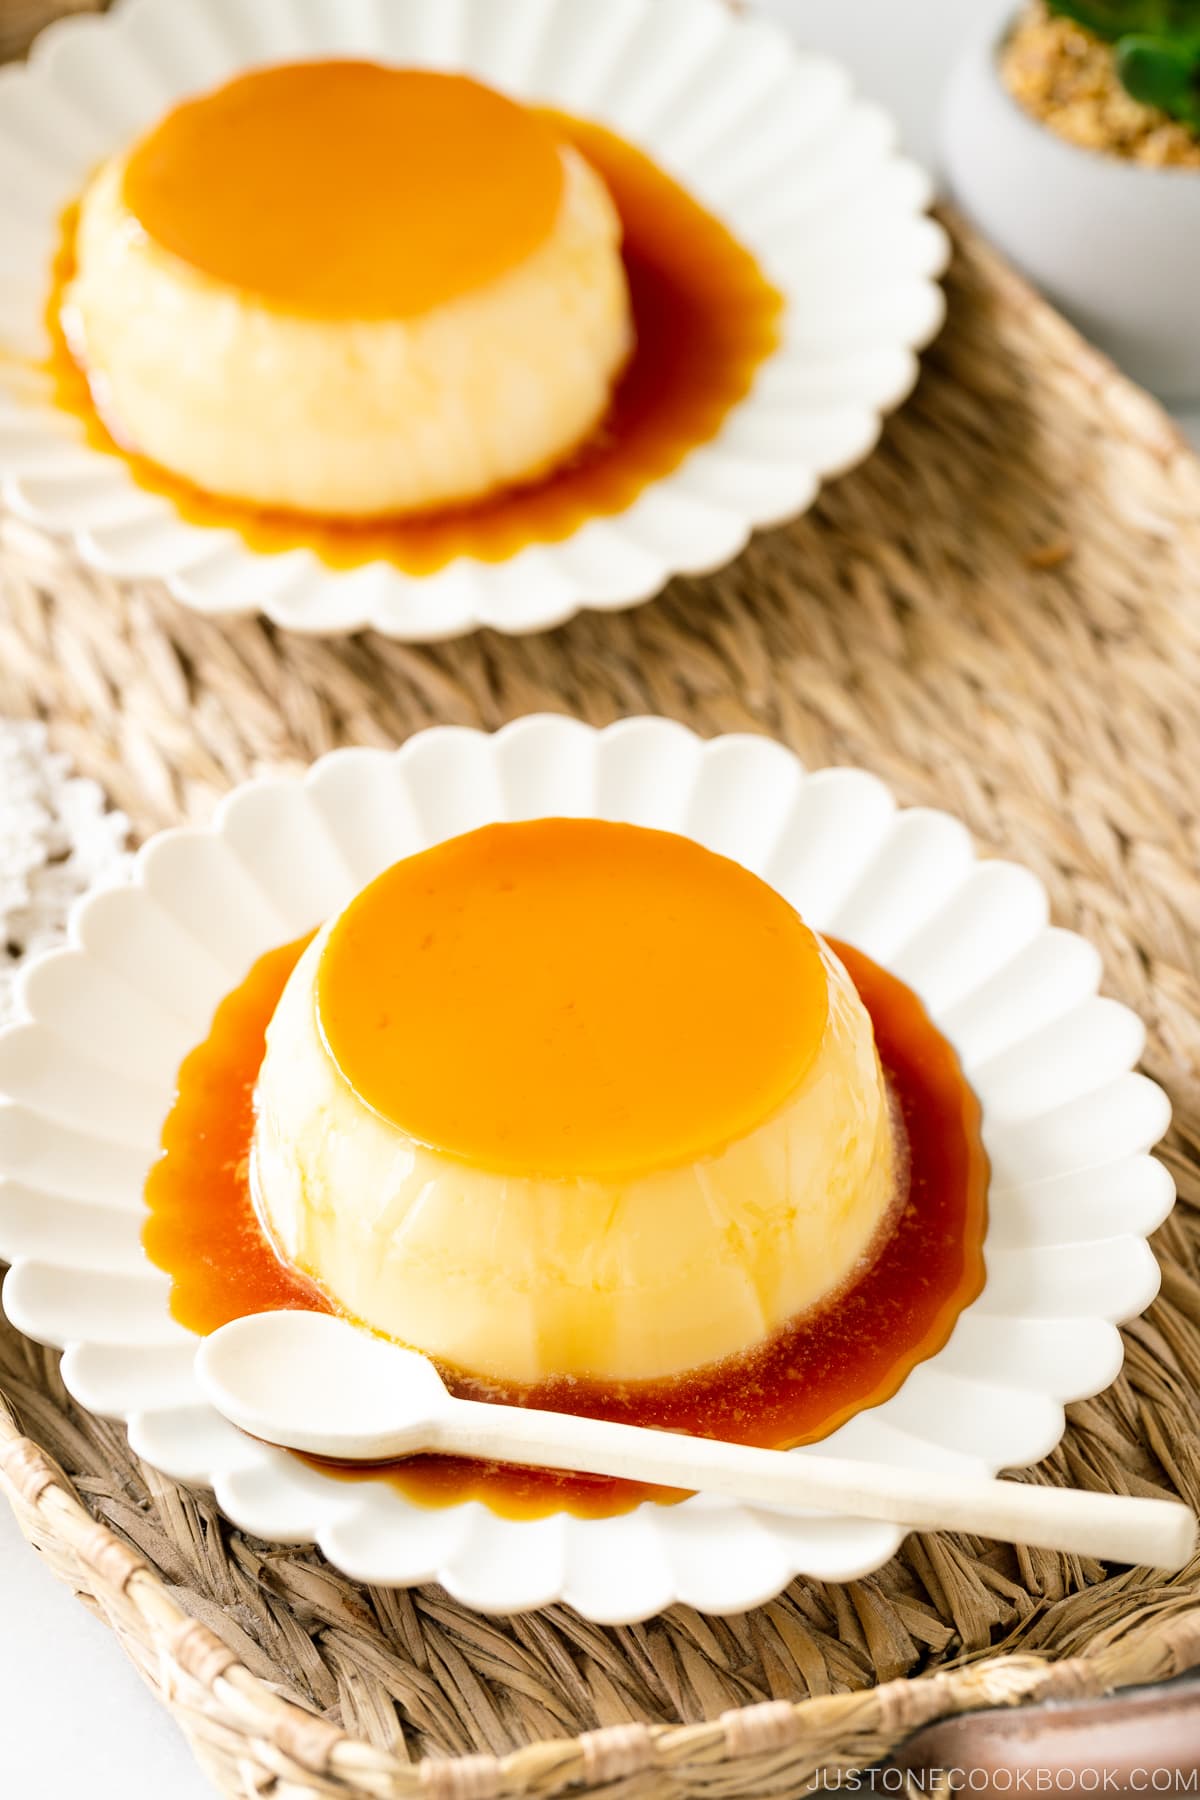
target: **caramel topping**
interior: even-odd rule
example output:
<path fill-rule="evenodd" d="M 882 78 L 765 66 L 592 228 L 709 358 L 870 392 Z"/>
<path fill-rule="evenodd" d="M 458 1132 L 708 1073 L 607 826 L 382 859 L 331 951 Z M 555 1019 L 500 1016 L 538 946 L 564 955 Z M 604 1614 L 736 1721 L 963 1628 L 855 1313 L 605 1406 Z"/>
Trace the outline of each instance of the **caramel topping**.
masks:
<path fill-rule="evenodd" d="M 605 1177 L 688 1163 L 752 1131 L 787 1100 L 817 1054 L 828 1015 L 827 979 L 817 940 L 787 903 L 755 875 L 682 836 L 599 820 L 551 819 L 488 826 L 395 864 L 354 900 L 328 937 L 317 975 L 317 1019 L 338 1070 L 368 1106 L 416 1140 L 471 1163 L 520 1175 Z"/>
<path fill-rule="evenodd" d="M 337 59 L 257 69 L 174 109 L 132 150 L 124 174 L 124 202 L 153 240 L 192 268 L 282 311 L 330 319 L 401 319 L 421 314 L 503 275 L 533 253 L 552 230 L 561 199 L 563 170 L 558 138 L 544 118 L 464 76 Z"/>

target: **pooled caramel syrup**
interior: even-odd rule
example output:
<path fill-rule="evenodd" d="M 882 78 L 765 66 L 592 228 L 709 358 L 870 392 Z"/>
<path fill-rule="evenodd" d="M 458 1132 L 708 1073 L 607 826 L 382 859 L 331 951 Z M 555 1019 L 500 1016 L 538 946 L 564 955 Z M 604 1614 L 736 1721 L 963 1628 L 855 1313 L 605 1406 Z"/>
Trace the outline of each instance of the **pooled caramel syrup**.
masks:
<path fill-rule="evenodd" d="M 982 1290 L 988 1164 L 982 1145 L 980 1109 L 952 1050 L 909 989 L 849 946 L 834 943 L 872 1018 L 879 1052 L 909 1151 L 909 1188 L 890 1235 L 870 1265 L 834 1300 L 796 1322 L 759 1351 L 684 1378 L 621 1387 L 555 1380 L 516 1392 L 445 1371 L 452 1392 L 771 1446 L 811 1442 L 894 1393 L 912 1368 L 944 1345 L 960 1313 Z M 173 1276 L 172 1311 L 182 1325 L 204 1334 L 246 1313 L 282 1307 L 333 1309 L 312 1281 L 280 1262 L 260 1228 L 249 1190 L 248 1163 L 253 1127 L 253 1091 L 264 1050 L 264 1033 L 306 939 L 265 955 L 217 1010 L 209 1037 L 184 1061 L 160 1159 L 149 1175 L 144 1243 L 151 1260 Z M 613 1480 L 517 1469 L 425 1455 L 381 1469 L 322 1467 L 346 1480 L 387 1476 L 410 1500 L 435 1507 L 477 1497 L 505 1517 L 539 1517 L 562 1509 L 586 1517 L 614 1516 L 647 1499 L 668 1503 L 678 1493 Z"/>
<path fill-rule="evenodd" d="M 459 556 L 502 562 L 527 545 L 562 541 L 588 519 L 621 513 L 652 482 L 672 472 L 693 448 L 714 438 L 729 411 L 748 393 L 759 365 L 777 346 L 782 297 L 731 233 L 638 150 L 597 124 L 541 109 L 536 117 L 579 151 L 605 181 L 620 214 L 636 344 L 599 431 L 567 463 L 545 478 L 466 507 L 419 516 L 339 523 L 308 515 L 267 511 L 199 490 L 117 443 L 96 410 L 86 377 L 68 348 L 60 317 L 64 292 L 74 270 L 77 207 L 64 212 L 47 316 L 52 345 L 49 365 L 56 404 L 79 420 L 91 447 L 121 457 L 140 487 L 169 499 L 190 523 L 235 531 L 255 550 L 272 553 L 307 547 L 331 567 L 349 569 L 380 560 L 411 574 L 431 574 Z M 212 208 L 203 214 L 205 254 L 218 261 Z M 154 218 L 165 212 L 167 191 L 160 182 L 154 189 Z M 309 239 L 312 257 L 321 257 L 320 241 Z"/>

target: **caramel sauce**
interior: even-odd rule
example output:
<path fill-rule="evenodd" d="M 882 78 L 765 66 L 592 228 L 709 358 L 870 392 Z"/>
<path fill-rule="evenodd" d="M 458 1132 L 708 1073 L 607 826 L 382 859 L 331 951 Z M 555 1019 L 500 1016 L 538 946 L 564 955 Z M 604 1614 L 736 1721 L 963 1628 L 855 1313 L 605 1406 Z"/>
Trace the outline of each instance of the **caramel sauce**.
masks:
<path fill-rule="evenodd" d="M 537 249 L 553 228 L 564 186 L 556 134 L 543 117 L 465 76 L 343 59 L 260 68 L 175 108 L 135 146 L 124 169 L 123 199 L 130 213 L 157 244 L 198 272 L 283 312 L 331 320 L 406 319 L 503 276 Z"/>
<path fill-rule="evenodd" d="M 826 1027 L 829 994 L 818 941 L 783 898 L 744 867 L 676 834 L 597 819 L 549 818 L 484 827 L 397 862 L 363 890 L 338 919 L 324 947 L 316 979 L 317 1020 L 325 1045 L 350 1088 L 374 1111 L 417 1142 L 474 1165 L 519 1176 L 618 1177 L 691 1162 L 749 1134 L 786 1103 L 812 1064 Z"/>
<path fill-rule="evenodd" d="M 814 1441 L 894 1393 L 914 1366 L 943 1347 L 961 1311 L 983 1288 L 988 1164 L 982 1144 L 980 1109 L 951 1048 L 909 989 L 850 946 L 834 943 L 872 1018 L 879 1052 L 908 1148 L 909 1187 L 890 1234 L 869 1266 L 839 1295 L 785 1330 L 757 1353 L 672 1381 L 615 1387 L 562 1381 L 508 1391 L 443 1370 L 454 1393 L 599 1416 L 774 1447 Z M 150 1259 L 173 1276 L 172 1311 L 184 1326 L 204 1334 L 245 1313 L 280 1307 L 333 1309 L 316 1284 L 279 1261 L 259 1225 L 249 1191 L 248 1160 L 253 1128 L 253 1089 L 263 1054 L 265 1029 L 307 940 L 268 953 L 217 1010 L 209 1037 L 183 1062 L 176 1102 L 164 1128 L 162 1156 L 149 1175 L 144 1243 Z M 435 1507 L 477 1497 L 505 1517 L 538 1517 L 562 1510 L 589 1517 L 614 1516 L 649 1498 L 665 1504 L 682 1496 L 668 1489 L 427 1456 L 379 1469 L 321 1467 L 345 1480 L 386 1477 L 414 1502 Z"/>
<path fill-rule="evenodd" d="M 590 519 L 624 511 L 648 485 L 675 470 L 691 450 L 715 437 L 730 410 L 748 394 L 759 366 L 778 344 L 783 299 L 731 233 L 642 153 L 600 125 L 543 109 L 538 119 L 582 154 L 605 181 L 620 215 L 636 344 L 601 428 L 573 457 L 545 478 L 466 507 L 418 516 L 349 522 L 261 509 L 200 491 L 116 441 L 97 411 L 85 373 L 72 356 L 60 321 L 64 292 L 74 272 L 77 206 L 64 212 L 46 318 L 52 347 L 48 365 L 54 402 L 78 421 L 91 447 L 121 458 L 140 487 L 168 499 L 188 523 L 236 531 L 253 550 L 272 554 L 307 547 L 331 568 L 352 569 L 380 560 L 412 575 L 430 574 L 460 556 L 502 562 L 529 545 L 563 541 Z M 305 232 L 304 253 L 319 259 L 319 240 Z"/>

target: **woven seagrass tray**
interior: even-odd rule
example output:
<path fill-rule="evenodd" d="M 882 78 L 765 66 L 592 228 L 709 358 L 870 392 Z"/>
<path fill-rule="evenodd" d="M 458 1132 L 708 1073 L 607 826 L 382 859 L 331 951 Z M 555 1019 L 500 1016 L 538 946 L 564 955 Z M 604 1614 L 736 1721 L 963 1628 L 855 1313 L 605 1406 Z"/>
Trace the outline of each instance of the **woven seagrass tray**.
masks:
<path fill-rule="evenodd" d="M 286 637 L 260 623 L 191 616 L 151 586 L 118 588 L 10 519 L 1 526 L 0 713 L 47 718 L 54 743 L 103 784 L 140 833 L 207 812 L 231 784 L 262 769 L 295 768 L 340 742 L 393 744 L 432 721 L 494 726 L 531 709 L 563 710 L 597 723 L 644 710 L 670 715 L 705 733 L 743 729 L 777 735 L 811 763 L 848 762 L 877 770 L 905 802 L 929 802 L 963 816 L 984 848 L 1029 862 L 1050 886 L 1056 917 L 1103 948 L 1107 986 L 1148 1021 L 1147 1068 L 1172 1094 L 1177 1122 L 1167 1150 L 1181 1202 L 1156 1239 L 1164 1290 L 1147 1317 L 1127 1330 L 1125 1372 L 1103 1397 L 1072 1407 L 1065 1442 L 1029 1479 L 1200 1500 L 1200 1061 L 1200 716 L 1200 468 L 1167 420 L 953 220 L 947 329 L 927 357 L 922 382 L 867 466 L 830 487 L 810 516 L 758 540 L 731 570 L 675 584 L 652 605 L 519 641 L 486 634 L 435 648 Z M 122 1431 L 82 1413 L 64 1393 L 55 1358 L 0 1323 L 0 1481 L 31 1543 L 115 1633 L 223 1791 L 236 1796 L 440 1796 L 460 1800 L 602 1792 L 625 1799 L 787 1796 L 885 1756 L 922 1722 L 980 1707 L 1098 1694 L 1200 1665 L 1200 1568 L 1166 1579 L 964 1537 L 915 1536 L 878 1576 L 839 1588 L 801 1580 L 771 1605 L 725 1620 L 676 1609 L 640 1627 L 600 1629 L 559 1608 L 503 1622 L 473 1616 L 436 1588 L 394 1593 L 349 1582 L 309 1550 L 257 1543 L 131 1455 Z"/>

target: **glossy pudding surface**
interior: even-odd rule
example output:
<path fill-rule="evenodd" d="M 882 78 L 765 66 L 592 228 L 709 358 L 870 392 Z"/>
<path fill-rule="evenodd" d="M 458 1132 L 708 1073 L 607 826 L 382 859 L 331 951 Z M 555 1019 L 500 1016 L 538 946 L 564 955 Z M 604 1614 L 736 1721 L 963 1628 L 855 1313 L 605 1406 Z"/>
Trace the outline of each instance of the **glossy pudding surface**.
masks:
<path fill-rule="evenodd" d="M 252 1174 L 260 1212 L 278 1248 L 353 1316 L 466 1372 L 517 1384 L 564 1376 L 616 1381 L 660 1379 L 748 1352 L 847 1285 L 877 1248 L 897 1200 L 899 1156 L 869 1017 L 841 964 L 781 897 L 745 869 L 680 836 L 597 820 L 550 819 L 486 827 L 394 865 L 316 936 L 292 972 L 270 1025 L 257 1090 Z"/>
<path fill-rule="evenodd" d="M 464 76 L 337 59 L 262 68 L 177 107 L 135 144 L 101 166 L 80 203 L 75 275 L 65 295 L 63 325 L 102 417 L 118 442 L 205 491 L 259 505 L 347 519 L 414 512 L 469 501 L 541 475 L 578 447 L 601 418 L 634 342 L 617 215 L 604 183 L 545 117 Z"/>

